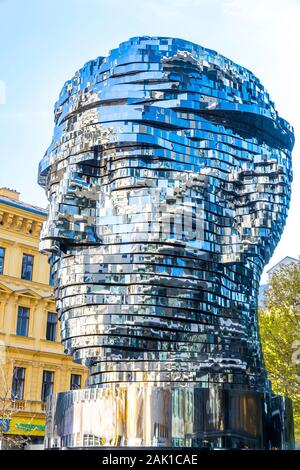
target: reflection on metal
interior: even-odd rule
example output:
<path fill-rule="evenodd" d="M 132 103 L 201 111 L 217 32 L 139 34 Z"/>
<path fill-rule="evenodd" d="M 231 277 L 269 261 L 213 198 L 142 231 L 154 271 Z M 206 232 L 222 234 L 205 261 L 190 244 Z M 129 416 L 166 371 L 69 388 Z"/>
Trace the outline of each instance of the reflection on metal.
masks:
<path fill-rule="evenodd" d="M 148 384 L 130 384 L 114 384 L 109 387 L 97 388 L 61 393 L 53 397 L 48 408 L 48 435 L 52 436 L 52 446 L 62 447 L 125 446 L 135 447 L 140 446 L 148 447 L 163 446 L 184 446 L 201 447 L 203 440 L 210 438 L 214 447 L 223 447 L 228 444 L 232 447 L 240 445 L 240 435 L 245 435 L 245 443 L 259 448 L 263 431 L 263 421 L 266 417 L 266 412 L 262 409 L 264 396 L 256 392 L 238 392 L 234 390 L 222 390 L 216 385 L 209 388 L 170 386 L 159 387 Z"/>
<path fill-rule="evenodd" d="M 55 446 L 56 439 L 68 446 L 123 445 L 153 446 L 168 445 L 200 445 L 203 439 L 216 446 L 268 447 L 272 444 L 265 424 L 271 420 L 271 389 L 263 364 L 257 321 L 257 294 L 261 272 L 271 256 L 283 230 L 289 204 L 292 175 L 291 154 L 294 140 L 292 127 L 278 115 L 267 92 L 251 72 L 213 51 L 181 39 L 138 37 L 123 43 L 108 55 L 89 62 L 64 85 L 55 108 L 55 128 L 52 143 L 40 164 L 39 181 L 46 190 L 49 201 L 49 217 L 43 228 L 41 248 L 50 255 L 65 351 L 90 368 L 87 390 L 60 394 L 49 402 L 46 446 Z M 188 417 L 183 410 L 177 420 L 175 413 L 177 398 L 192 412 Z M 79 407 L 85 424 L 77 425 Z M 98 397 L 91 408 L 89 403 L 94 392 Z M 235 424 L 231 425 L 226 416 L 234 416 Z M 237 406 L 239 410 L 228 415 L 228 410 Z M 229 401 L 234 397 L 238 406 Z M 84 404 L 78 401 L 83 394 Z"/>

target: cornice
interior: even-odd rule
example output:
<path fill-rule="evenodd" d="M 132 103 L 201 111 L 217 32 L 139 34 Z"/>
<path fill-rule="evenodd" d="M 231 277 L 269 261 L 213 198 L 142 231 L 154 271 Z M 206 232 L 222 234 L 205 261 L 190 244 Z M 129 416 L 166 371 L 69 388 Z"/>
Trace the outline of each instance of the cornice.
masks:
<path fill-rule="evenodd" d="M 69 367 L 71 365 L 75 369 L 80 369 L 87 370 L 86 367 L 73 361 L 71 356 L 65 354 L 63 351 L 59 352 L 55 352 L 44 349 L 36 350 L 38 349 L 33 349 L 25 347 L 20 347 L 17 344 L 13 345 L 6 345 L 6 351 L 12 353 L 19 352 L 27 356 L 31 356 L 32 360 L 37 360 L 37 363 L 31 365 L 38 365 L 38 366 L 42 364 L 41 358 L 55 358 L 56 361 L 60 359 L 61 363 L 57 364 L 57 361 L 56 364 L 58 367 L 64 365 Z M 61 342 L 53 342 L 56 348 L 62 348 Z M 15 335 L 9 335 L 14 336 L 17 338 L 21 338 Z M 38 341 L 42 341 L 40 338 Z M 18 357 L 16 360 L 20 360 Z"/>
<path fill-rule="evenodd" d="M 23 215 L 26 214 L 30 217 L 35 220 L 46 220 L 47 216 L 47 210 L 40 208 L 31 205 L 18 200 L 7 198 L 0 196 L 0 208 L 3 206 L 7 211 Z"/>
<path fill-rule="evenodd" d="M 39 295 L 45 299 L 51 301 L 53 297 L 54 291 L 53 287 L 48 284 L 40 283 L 36 281 L 32 281 L 24 280 L 18 277 L 15 277 L 3 274 L 4 275 L 0 275 L 0 284 L 2 284 L 12 291 L 18 293 L 18 291 L 27 290 L 33 290 Z"/>
<path fill-rule="evenodd" d="M 40 234 L 43 222 L 46 220 L 46 217 L 24 210 L 18 209 L 7 205 L 0 202 L 0 228 L 11 232 L 20 233 L 30 237 L 39 239 Z"/>

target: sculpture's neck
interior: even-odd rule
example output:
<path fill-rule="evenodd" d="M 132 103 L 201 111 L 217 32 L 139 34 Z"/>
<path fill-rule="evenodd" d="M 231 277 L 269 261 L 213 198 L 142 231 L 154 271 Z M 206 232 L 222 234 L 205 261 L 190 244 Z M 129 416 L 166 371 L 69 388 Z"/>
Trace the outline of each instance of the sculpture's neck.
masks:
<path fill-rule="evenodd" d="M 204 385 L 211 381 L 244 388 L 264 389 L 265 383 L 257 323 L 257 292 L 259 277 L 259 266 L 251 260 L 244 264 L 226 264 L 218 263 L 215 255 L 193 251 L 178 245 L 139 244 L 131 245 L 115 245 L 111 247 L 100 246 L 83 250 L 75 256 L 61 257 L 58 272 L 59 283 L 56 292 L 60 304 L 61 318 L 63 326 L 62 339 L 66 348 L 77 359 L 89 358 L 90 371 L 89 386 L 98 386 L 110 382 L 188 382 Z"/>

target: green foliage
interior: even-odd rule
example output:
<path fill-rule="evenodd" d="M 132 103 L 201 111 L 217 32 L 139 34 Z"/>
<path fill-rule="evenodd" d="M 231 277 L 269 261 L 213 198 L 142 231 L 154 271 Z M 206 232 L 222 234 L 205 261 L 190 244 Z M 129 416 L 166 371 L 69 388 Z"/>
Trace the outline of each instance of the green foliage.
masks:
<path fill-rule="evenodd" d="M 271 381 L 274 392 L 291 398 L 293 402 L 293 406 L 295 427 L 295 436 L 297 441 L 300 442 L 300 323 L 300 263 L 283 266 L 271 276 L 270 284 L 265 294 L 265 307 L 259 311 L 259 318 L 260 332 L 265 363 L 268 372 L 268 376 Z"/>

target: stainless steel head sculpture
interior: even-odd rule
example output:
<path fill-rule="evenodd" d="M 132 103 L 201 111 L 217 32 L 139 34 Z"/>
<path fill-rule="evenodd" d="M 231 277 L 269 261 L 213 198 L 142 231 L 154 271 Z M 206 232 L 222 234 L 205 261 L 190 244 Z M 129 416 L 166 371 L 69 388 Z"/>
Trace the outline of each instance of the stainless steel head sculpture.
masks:
<path fill-rule="evenodd" d="M 89 62 L 65 83 L 55 107 L 55 128 L 52 142 L 40 164 L 39 181 L 46 190 L 49 201 L 49 217 L 43 228 L 41 248 L 50 255 L 63 342 L 66 352 L 89 367 L 88 390 L 64 393 L 52 398 L 48 411 L 48 446 L 65 445 L 73 447 L 106 445 L 171 446 L 199 446 L 204 439 L 216 447 L 235 447 L 246 441 L 249 447 L 267 447 L 271 444 L 264 425 L 270 418 L 271 389 L 264 369 L 257 323 L 257 293 L 261 274 L 281 236 L 286 219 L 290 196 L 293 131 L 287 122 L 280 118 L 267 92 L 251 72 L 213 51 L 181 39 L 138 37 L 123 43 L 108 55 Z M 85 415 L 93 397 L 95 402 L 92 420 L 88 426 L 74 424 L 79 413 Z M 65 420 L 68 413 L 73 415 L 72 431 Z M 78 406 L 85 395 L 86 408 Z"/>

